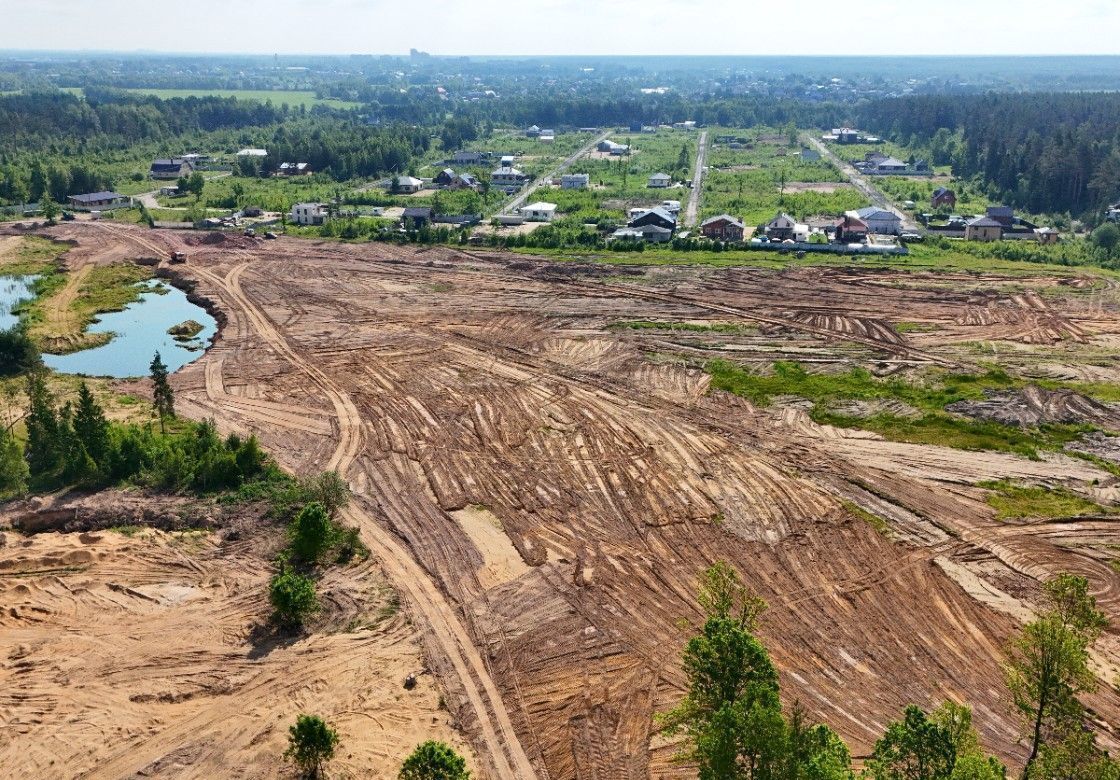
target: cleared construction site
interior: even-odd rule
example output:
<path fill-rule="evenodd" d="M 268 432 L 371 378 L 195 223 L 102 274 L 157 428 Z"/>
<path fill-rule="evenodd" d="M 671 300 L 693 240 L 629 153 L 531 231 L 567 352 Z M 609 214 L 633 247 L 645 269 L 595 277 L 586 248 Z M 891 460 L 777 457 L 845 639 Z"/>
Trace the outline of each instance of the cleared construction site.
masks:
<path fill-rule="evenodd" d="M 824 372 L 861 367 L 886 378 L 930 368 L 973 372 L 994 364 L 1017 375 L 1086 382 L 1120 382 L 1120 289 L 1108 278 L 1055 274 L 1011 275 L 842 267 L 615 266 L 510 253 L 151 231 L 125 225 L 72 223 L 47 231 L 72 243 L 67 266 L 186 255 L 188 262 L 159 269 L 205 304 L 222 325 L 212 348 L 172 377 L 179 414 L 214 419 L 222 432 L 254 433 L 281 466 L 300 475 L 336 469 L 354 490 L 343 520 L 358 528 L 373 557 L 330 587 L 356 606 L 398 594 L 403 613 L 371 632 L 328 631 L 261 655 L 241 633 L 263 606 L 263 563 L 210 549 L 120 550 L 132 540 L 59 541 L 42 555 L 84 564 L 113 561 L 106 583 L 189 581 L 213 603 L 200 613 L 198 602 L 148 591 L 144 610 L 97 609 L 106 625 L 63 620 L 82 599 L 57 571 L 33 580 L 0 578 L 4 660 L 1 675 L 9 738 L 0 743 L 0 764 L 40 777 L 56 776 L 38 742 L 57 739 L 82 777 L 212 777 L 217 768 L 246 764 L 242 777 L 272 777 L 262 744 L 281 744 L 277 701 L 310 701 L 345 714 L 359 754 L 341 761 L 357 775 L 379 754 L 389 766 L 419 734 L 461 739 L 480 778 L 689 778 L 653 721 L 684 694 L 682 620 L 697 622 L 696 577 L 716 560 L 728 560 L 769 605 L 759 631 L 780 672 L 784 698 L 836 729 L 860 757 L 908 703 L 968 702 L 986 748 L 1012 763 L 1026 757 L 1001 671 L 1004 642 L 1037 605 L 1041 582 L 1064 571 L 1085 575 L 1114 627 L 1097 643 L 1093 667 L 1107 684 L 1120 673 L 1120 571 L 1109 565 L 1120 542 L 1117 478 L 1090 460 L 1048 450 L 1037 457 L 895 441 L 870 431 L 819 424 L 795 398 L 762 405 L 713 387 L 705 362 L 719 359 L 762 370 L 783 359 Z M 1002 480 L 1061 487 L 1109 510 L 1054 520 L 1000 520 L 979 483 Z M 1005 404 L 1035 422 L 1085 420 L 1119 431 L 1120 411 L 1077 394 L 1032 391 Z M 100 705 L 78 685 L 104 680 L 107 668 L 134 697 L 111 740 L 89 713 Z M 1106 684 L 1086 700 L 1106 748 L 1120 743 L 1120 693 Z M 10 571 L 54 570 L 72 563 L 10 563 L 35 550 L 13 536 L 0 554 Z M 430 671 L 417 694 L 400 691 L 395 675 L 420 666 Z M 95 671 L 57 660 L 63 649 L 105 660 Z M 689 328 L 619 327 L 629 322 L 681 323 Z"/>

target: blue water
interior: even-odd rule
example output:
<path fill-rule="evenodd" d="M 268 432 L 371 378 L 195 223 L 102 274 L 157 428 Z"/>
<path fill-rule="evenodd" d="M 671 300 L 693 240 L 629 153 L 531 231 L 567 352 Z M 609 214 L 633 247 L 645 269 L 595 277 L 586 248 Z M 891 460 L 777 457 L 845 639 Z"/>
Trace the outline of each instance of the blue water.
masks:
<path fill-rule="evenodd" d="M 11 314 L 11 309 L 20 301 L 33 298 L 34 294 L 31 288 L 36 276 L 0 276 L 0 329 L 10 328 L 18 322 L 18 316 Z"/>
<path fill-rule="evenodd" d="M 217 330 L 217 323 L 204 309 L 189 301 L 183 290 L 153 282 L 151 286 L 166 292 L 143 292 L 139 300 L 129 305 L 122 311 L 102 314 L 87 332 L 114 333 L 114 337 L 105 345 L 65 355 L 43 355 L 44 363 L 52 369 L 64 373 L 123 378 L 147 375 L 154 353 L 158 350 L 169 371 L 174 371 L 199 358 L 210 344 Z M 185 344 L 175 340 L 166 330 L 191 318 L 204 327 L 195 338 Z"/>

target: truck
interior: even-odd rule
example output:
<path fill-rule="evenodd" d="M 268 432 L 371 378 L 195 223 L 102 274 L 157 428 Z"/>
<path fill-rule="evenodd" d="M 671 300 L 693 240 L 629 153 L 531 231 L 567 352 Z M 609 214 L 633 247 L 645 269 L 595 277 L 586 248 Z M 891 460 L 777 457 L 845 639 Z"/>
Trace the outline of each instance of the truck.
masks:
<path fill-rule="evenodd" d="M 181 264 L 186 262 L 187 258 L 185 253 L 181 251 L 176 251 L 170 254 L 170 262 L 174 264 Z"/>

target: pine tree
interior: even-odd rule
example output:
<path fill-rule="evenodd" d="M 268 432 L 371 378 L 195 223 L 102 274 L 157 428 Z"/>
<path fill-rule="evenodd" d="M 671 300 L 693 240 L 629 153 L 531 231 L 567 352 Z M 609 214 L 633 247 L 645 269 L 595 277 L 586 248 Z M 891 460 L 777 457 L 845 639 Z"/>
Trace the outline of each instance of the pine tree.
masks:
<path fill-rule="evenodd" d="M 168 371 L 166 366 L 162 361 L 159 353 L 157 350 L 150 365 L 150 376 L 153 383 L 153 402 L 160 419 L 161 432 L 166 434 L 165 419 L 175 417 L 173 392 L 168 380 Z"/>
<path fill-rule="evenodd" d="M 78 403 L 72 423 L 75 436 L 99 468 L 105 465 L 109 450 L 109 424 L 102 409 L 96 402 L 86 383 L 82 382 L 79 388 Z"/>
<path fill-rule="evenodd" d="M 26 419 L 27 439 L 25 455 L 31 476 L 36 478 L 56 471 L 60 464 L 61 458 L 59 417 L 52 398 L 41 372 L 33 372 L 28 375 L 27 390 L 29 401 L 29 412 Z"/>

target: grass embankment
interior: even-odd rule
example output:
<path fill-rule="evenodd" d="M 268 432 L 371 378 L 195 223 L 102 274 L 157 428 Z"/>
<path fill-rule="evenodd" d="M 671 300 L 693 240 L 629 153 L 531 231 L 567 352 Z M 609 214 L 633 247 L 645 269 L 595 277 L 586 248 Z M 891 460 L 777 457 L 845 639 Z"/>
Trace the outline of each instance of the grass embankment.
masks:
<path fill-rule="evenodd" d="M 996 510 L 998 519 L 1042 518 L 1047 519 L 1069 517 L 1081 515 L 1110 513 L 1115 512 L 1064 488 L 1052 488 L 1041 486 L 1017 484 L 1008 480 L 978 482 L 978 486 L 991 491 L 986 501 Z"/>
<path fill-rule="evenodd" d="M 864 369 L 856 368 L 842 374 L 810 374 L 799 363 L 775 362 L 772 374 L 752 374 L 730 361 L 712 360 L 705 365 L 713 387 L 747 398 L 757 405 L 768 406 L 775 396 L 788 395 L 807 399 L 814 404 L 809 416 L 816 422 L 844 428 L 857 428 L 877 433 L 889 440 L 951 447 L 959 449 L 1006 451 L 1037 460 L 1040 451 L 1057 451 L 1094 427 L 1089 425 L 1043 424 L 1033 428 L 1022 428 L 954 415 L 945 411 L 946 406 L 957 401 L 984 399 L 986 390 L 1006 390 L 1021 387 L 1024 383 L 995 368 L 981 374 L 959 374 L 931 370 L 921 380 L 913 382 L 898 378 L 878 379 Z M 887 402 L 906 405 L 911 412 L 879 411 L 863 417 L 837 410 L 837 405 L 846 401 Z"/>

